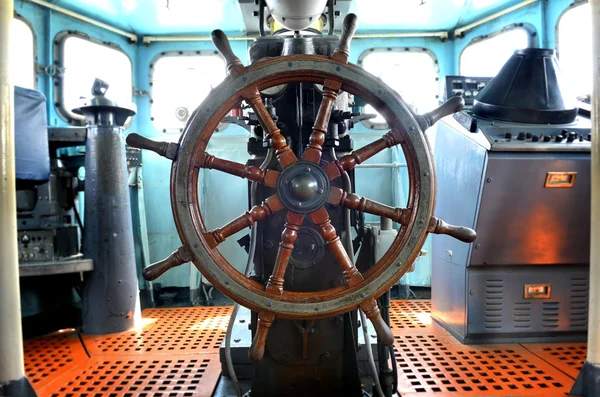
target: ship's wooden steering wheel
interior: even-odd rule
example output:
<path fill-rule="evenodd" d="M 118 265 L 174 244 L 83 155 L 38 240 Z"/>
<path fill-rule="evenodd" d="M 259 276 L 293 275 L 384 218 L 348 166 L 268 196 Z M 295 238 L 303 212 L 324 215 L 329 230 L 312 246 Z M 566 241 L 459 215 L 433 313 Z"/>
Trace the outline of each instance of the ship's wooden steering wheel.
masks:
<path fill-rule="evenodd" d="M 376 78 L 357 66 L 347 63 L 350 41 L 356 27 L 356 16 L 350 13 L 345 20 L 339 45 L 331 57 L 311 55 L 295 55 L 264 59 L 245 68 L 232 52 L 225 34 L 219 30 L 212 32 L 213 41 L 227 61 L 229 75 L 208 97 L 193 114 L 180 139 L 179 144 L 154 142 L 136 134 L 130 134 L 126 140 L 129 145 L 154 151 L 173 160 L 171 179 L 171 201 L 174 218 L 183 245 L 168 258 L 147 268 L 144 273 L 145 279 L 155 279 L 170 268 L 191 261 L 216 288 L 231 299 L 259 313 L 257 326 L 249 357 L 258 361 L 264 354 L 267 332 L 276 317 L 292 319 L 310 319 L 334 316 L 360 307 L 372 322 L 379 338 L 386 345 L 393 345 L 393 335 L 381 316 L 376 299 L 393 285 L 412 266 L 429 232 L 446 233 L 468 243 L 475 239 L 475 232 L 467 228 L 451 226 L 432 216 L 435 205 L 435 177 L 431 155 L 423 132 L 440 118 L 462 109 L 462 98 L 454 98 L 431 113 L 419 116 L 412 113 L 399 95 Z M 323 167 L 319 165 L 326 131 L 334 102 L 341 90 L 355 95 L 371 104 L 386 120 L 391 129 L 382 138 Z M 393 208 L 332 186 L 330 182 L 381 151 L 399 144 L 405 155 L 410 183 L 407 208 Z M 219 122 L 243 100 L 252 107 L 282 168 L 282 172 L 236 163 L 215 157 L 204 151 Z M 329 219 L 325 203 L 346 207 L 389 218 L 402 225 L 401 231 L 386 254 L 368 271 L 361 274 L 354 265 Z M 323 97 L 306 150 L 300 161 L 289 147 L 263 103 L 260 92 L 269 87 L 296 82 L 311 82 L 323 85 Z M 222 227 L 209 231 L 204 225 L 198 198 L 199 172 L 203 169 L 214 169 L 275 188 L 277 193 Z M 224 239 L 279 211 L 288 211 L 273 272 L 266 286 L 252 280 L 234 268 L 216 249 Z M 300 227 L 307 221 L 316 225 L 343 272 L 345 285 L 316 292 L 293 292 L 284 290 L 284 276 Z"/>

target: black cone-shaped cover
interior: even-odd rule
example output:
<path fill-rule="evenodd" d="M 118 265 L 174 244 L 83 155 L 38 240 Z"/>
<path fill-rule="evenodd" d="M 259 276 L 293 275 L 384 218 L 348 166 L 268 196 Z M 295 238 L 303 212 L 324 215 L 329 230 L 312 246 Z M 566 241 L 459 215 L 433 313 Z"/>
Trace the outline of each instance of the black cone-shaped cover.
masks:
<path fill-rule="evenodd" d="M 574 121 L 578 110 L 575 99 L 565 95 L 566 90 L 561 86 L 560 71 L 553 49 L 526 48 L 515 52 L 492 81 L 480 92 L 474 103 L 472 111 L 475 116 L 513 122 L 543 124 L 566 124 Z"/>

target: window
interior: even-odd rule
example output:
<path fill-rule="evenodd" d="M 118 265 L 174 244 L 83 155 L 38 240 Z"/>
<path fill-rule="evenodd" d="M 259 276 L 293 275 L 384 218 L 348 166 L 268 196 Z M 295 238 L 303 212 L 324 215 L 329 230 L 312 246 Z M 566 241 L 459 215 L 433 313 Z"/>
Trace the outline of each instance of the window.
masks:
<path fill-rule="evenodd" d="M 360 56 L 359 62 L 365 70 L 377 77 L 400 94 L 405 101 L 414 108 L 417 113 L 423 113 L 434 109 L 438 102 L 438 65 L 433 54 L 426 49 L 418 48 L 397 48 L 395 49 L 373 49 Z M 383 116 L 379 115 L 365 124 L 372 127 L 386 128 Z M 365 113 L 377 113 L 370 105 L 365 107 Z"/>
<path fill-rule="evenodd" d="M 493 77 L 497 74 L 506 62 L 513 54 L 515 50 L 529 47 L 529 42 L 530 32 L 524 28 L 515 28 L 503 31 L 469 45 L 464 49 L 460 57 L 460 74 L 464 76 Z"/>
<path fill-rule="evenodd" d="M 591 8 L 590 3 L 586 3 L 568 10 L 561 17 L 558 24 L 558 56 L 563 80 L 567 87 L 571 87 L 572 93 L 578 97 L 583 97 L 591 94 L 593 81 L 592 50 L 592 31 Z"/>
<path fill-rule="evenodd" d="M 152 112 L 152 119 L 156 128 L 165 132 L 180 132 L 193 112 L 208 95 L 212 88 L 216 86 L 225 78 L 226 66 L 222 57 L 213 51 L 199 51 L 197 52 L 187 52 L 163 53 L 151 66 Z"/>
<path fill-rule="evenodd" d="M 34 90 L 36 78 L 35 73 L 34 34 L 31 28 L 22 20 L 17 18 L 13 18 L 11 28 L 11 52 L 10 56 L 11 78 L 14 85 Z"/>
<path fill-rule="evenodd" d="M 83 98 L 91 98 L 91 88 L 96 77 L 108 83 L 109 87 L 106 96 L 120 104 L 132 104 L 132 65 L 128 56 L 118 48 L 94 41 L 84 36 L 79 35 L 67 34 L 62 40 L 58 40 L 60 55 L 56 58 L 60 61 L 59 70 L 63 69 L 62 73 L 56 72 L 62 81 L 57 91 L 59 107 L 59 113 L 70 122 L 77 120 L 83 121 L 83 117 L 73 113 L 72 109 L 79 107 L 83 104 Z"/>

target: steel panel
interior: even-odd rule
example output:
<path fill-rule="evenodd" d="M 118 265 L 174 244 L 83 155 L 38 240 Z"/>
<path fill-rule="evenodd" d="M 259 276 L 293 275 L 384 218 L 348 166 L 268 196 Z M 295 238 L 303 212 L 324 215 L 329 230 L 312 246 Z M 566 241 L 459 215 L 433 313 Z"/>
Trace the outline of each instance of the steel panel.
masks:
<path fill-rule="evenodd" d="M 581 153 L 490 153 L 476 231 L 478 235 L 469 265 L 572 264 L 588 264 L 590 240 L 589 234 L 590 222 L 589 214 L 590 202 L 590 155 Z M 544 188 L 547 172 L 578 172 L 573 188 Z"/>

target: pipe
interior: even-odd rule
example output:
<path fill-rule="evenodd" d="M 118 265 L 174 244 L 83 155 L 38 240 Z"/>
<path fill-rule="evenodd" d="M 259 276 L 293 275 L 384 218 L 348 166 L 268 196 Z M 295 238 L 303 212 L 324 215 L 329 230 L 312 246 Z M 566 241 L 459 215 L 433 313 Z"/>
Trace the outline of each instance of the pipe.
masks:
<path fill-rule="evenodd" d="M 361 325 L 363 333 L 364 344 L 367 351 L 369 367 L 374 381 L 374 387 L 380 397 L 386 396 L 385 395 L 382 390 L 378 372 L 375 363 L 370 341 L 370 334 L 368 328 L 366 314 L 359 308 L 359 313 L 361 320 Z M 351 231 L 351 214 L 350 209 L 346 207 L 344 210 L 344 228 L 346 231 L 344 240 L 344 244 L 348 255 L 352 263 L 354 264 L 354 252 Z M 347 172 L 345 170 L 342 175 L 342 179 L 343 189 L 347 192 L 352 192 L 352 185 L 351 180 Z M 330 150 L 333 161 L 338 161 L 335 152 L 335 148 L 331 147 Z"/>
<path fill-rule="evenodd" d="M 390 38 L 428 37 L 438 37 L 443 40 L 448 39 L 448 32 L 442 31 L 438 31 L 436 32 L 409 32 L 387 33 L 371 33 L 355 34 L 352 39 Z M 208 35 L 204 35 L 200 36 L 144 36 L 142 39 L 144 44 L 148 45 L 154 42 L 205 41 L 210 41 L 213 39 Z M 260 35 L 249 35 L 245 36 L 228 36 L 228 41 L 251 41 L 257 39 Z M 30 1 L 41 1 L 39 0 L 27 0 Z"/>
<path fill-rule="evenodd" d="M 10 61 L 11 28 L 13 16 L 13 1 L 0 1 L 0 237 L 0 373 L 0 395 L 4 394 L 2 385 L 25 378 L 21 323 L 21 318 L 17 232 L 16 190 L 13 109 L 13 87 L 10 74 Z"/>
<path fill-rule="evenodd" d="M 454 31 L 455 37 L 463 38 L 465 32 L 471 30 L 476 27 L 493 20 L 503 16 L 512 12 L 530 5 L 535 3 L 539 0 L 527 0 L 510 7 L 509 7 L 501 11 L 479 20 L 460 28 L 459 28 Z"/>
<path fill-rule="evenodd" d="M 125 31 L 104 23 L 72 11 L 58 6 L 54 4 L 47 2 L 43 0 L 24 0 L 44 7 L 45 7 L 63 14 L 79 20 L 99 27 L 126 37 L 133 43 L 137 42 L 137 35 L 133 33 Z"/>
<path fill-rule="evenodd" d="M 401 168 L 406 168 L 408 164 L 404 163 L 398 163 L 394 162 L 392 163 L 381 163 L 361 164 L 360 164 L 354 167 L 357 168 L 367 168 L 365 169 L 374 168 L 392 168 L 396 169 Z"/>
<path fill-rule="evenodd" d="M 237 397 L 241 397 L 242 396 L 240 384 L 234 369 L 231 353 L 231 340 L 233 328 L 239 309 L 240 305 L 235 303 L 227 328 L 225 342 L 225 359 L 229 377 L 234 384 Z M 249 277 L 252 267 L 256 246 L 258 232 L 257 231 L 258 225 L 255 221 L 251 228 L 250 242 L 249 246 L 248 257 L 244 274 Z M 251 207 L 255 205 L 255 200 L 257 189 L 257 182 L 251 182 L 250 203 Z M 269 149 L 263 163 L 258 167 L 265 170 L 273 158 L 273 150 Z"/>
<path fill-rule="evenodd" d="M 588 326 L 588 344 L 587 361 L 596 366 L 600 365 L 600 333 L 596 331 L 600 326 L 600 0 L 591 0 L 592 21 L 593 67 L 592 117 L 591 165 L 592 170 L 591 177 L 591 233 L 590 256 L 589 303 Z"/>

